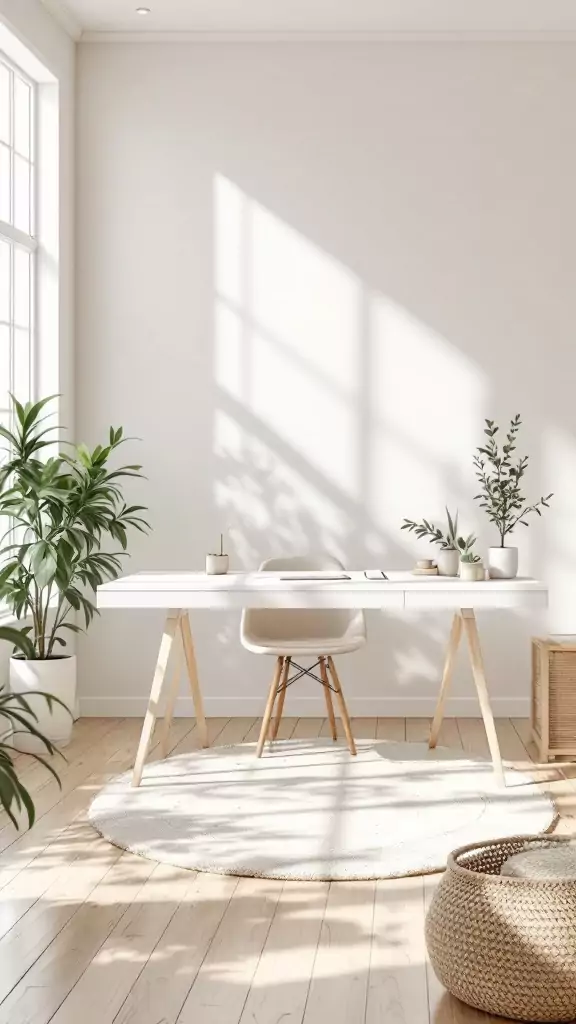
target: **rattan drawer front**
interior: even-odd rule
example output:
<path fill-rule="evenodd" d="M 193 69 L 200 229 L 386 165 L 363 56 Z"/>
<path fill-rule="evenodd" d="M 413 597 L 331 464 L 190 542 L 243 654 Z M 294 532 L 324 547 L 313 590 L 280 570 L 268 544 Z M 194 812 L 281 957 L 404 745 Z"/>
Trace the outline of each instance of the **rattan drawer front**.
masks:
<path fill-rule="evenodd" d="M 576 646 L 572 643 L 564 645 L 555 641 L 534 639 L 532 647 L 532 721 L 535 738 L 538 743 L 542 760 L 556 753 L 576 755 Z"/>

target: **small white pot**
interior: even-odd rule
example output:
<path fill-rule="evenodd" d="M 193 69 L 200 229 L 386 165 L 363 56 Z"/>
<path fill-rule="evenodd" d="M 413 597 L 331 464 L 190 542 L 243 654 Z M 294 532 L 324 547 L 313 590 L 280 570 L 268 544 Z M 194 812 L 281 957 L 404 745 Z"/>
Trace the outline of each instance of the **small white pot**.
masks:
<path fill-rule="evenodd" d="M 489 547 L 488 565 L 489 575 L 491 579 L 511 579 L 516 577 L 518 570 L 518 549 L 515 547 Z"/>
<path fill-rule="evenodd" d="M 211 575 L 225 574 L 228 572 L 229 564 L 229 556 L 226 554 L 206 554 L 206 574 Z"/>
<path fill-rule="evenodd" d="M 73 713 L 76 701 L 77 671 L 76 656 L 43 660 L 28 660 L 17 658 L 10 658 L 10 688 L 12 692 L 22 694 L 25 698 L 32 691 L 41 691 L 59 698 Z M 30 706 L 39 720 L 33 723 L 39 731 L 59 747 L 65 747 L 70 741 L 73 724 L 72 715 L 59 705 L 54 705 L 51 711 L 45 699 L 39 696 L 32 696 L 29 700 Z M 45 747 L 32 735 L 22 732 L 14 732 L 13 737 L 13 745 L 16 750 L 27 752 L 46 753 Z"/>
<path fill-rule="evenodd" d="M 436 561 L 439 575 L 456 577 L 458 575 L 459 561 L 459 552 L 455 549 L 441 549 L 438 554 Z"/>
<path fill-rule="evenodd" d="M 461 580 L 469 582 L 475 582 L 482 578 L 483 578 L 483 566 L 481 569 L 482 576 L 479 576 L 478 571 L 478 563 L 466 562 L 460 561 L 460 576 Z"/>

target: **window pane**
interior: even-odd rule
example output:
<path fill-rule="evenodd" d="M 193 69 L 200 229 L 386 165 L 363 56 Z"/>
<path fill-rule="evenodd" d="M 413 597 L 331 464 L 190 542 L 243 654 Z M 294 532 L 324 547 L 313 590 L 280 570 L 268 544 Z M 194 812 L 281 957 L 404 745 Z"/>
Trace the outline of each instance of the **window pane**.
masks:
<path fill-rule="evenodd" d="M 14 321 L 18 326 L 28 328 L 30 323 L 30 254 L 24 250 L 14 246 Z"/>
<path fill-rule="evenodd" d="M 0 63 L 0 139 L 10 144 L 10 73 L 7 67 Z"/>
<path fill-rule="evenodd" d="M 31 368 L 30 363 L 30 336 L 27 330 L 16 328 L 14 332 L 14 393 L 16 397 L 20 402 L 24 403 L 30 400 L 31 396 L 30 379 Z"/>
<path fill-rule="evenodd" d="M 31 229 L 30 218 L 30 166 L 27 161 L 18 156 L 14 156 L 14 226 L 29 234 Z"/>
<path fill-rule="evenodd" d="M 10 244 L 0 238 L 0 321 L 10 321 Z"/>
<path fill-rule="evenodd" d="M 16 151 L 27 157 L 30 157 L 30 117 L 31 95 L 30 86 L 17 76 L 14 76 L 14 144 Z"/>
<path fill-rule="evenodd" d="M 0 219 L 11 222 L 11 205 L 10 200 L 11 186 L 10 163 L 10 150 L 0 142 Z"/>
<path fill-rule="evenodd" d="M 10 331 L 8 327 L 4 326 L 0 326 L 0 409 L 8 409 L 9 405 L 10 377 Z"/>

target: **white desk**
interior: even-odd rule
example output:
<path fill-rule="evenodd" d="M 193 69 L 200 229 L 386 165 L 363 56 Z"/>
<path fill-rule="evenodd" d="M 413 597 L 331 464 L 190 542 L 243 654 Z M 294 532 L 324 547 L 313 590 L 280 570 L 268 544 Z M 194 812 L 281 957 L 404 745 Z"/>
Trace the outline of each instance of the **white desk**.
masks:
<path fill-rule="evenodd" d="M 180 664 L 179 660 L 171 682 L 167 683 L 167 668 L 175 639 L 180 636 L 203 747 L 209 745 L 188 610 L 196 608 L 228 610 L 247 608 L 348 608 L 410 610 L 452 609 L 454 614 L 438 703 L 431 730 L 430 747 L 436 744 L 452 674 L 455 656 L 463 631 L 467 640 L 472 670 L 495 771 L 499 779 L 503 779 L 502 762 L 486 682 L 474 609 L 509 609 L 546 607 L 548 590 L 544 583 L 526 578 L 469 583 L 452 578 L 415 576 L 408 572 L 387 572 L 388 580 L 369 581 L 362 571 L 349 571 L 347 580 L 287 579 L 285 573 L 233 573 L 223 576 L 209 576 L 199 573 L 141 573 L 121 578 L 98 588 L 97 601 L 99 609 L 165 609 L 167 614 L 148 706 L 134 768 L 133 785 L 139 786 L 154 727 L 164 696 L 166 701 L 162 729 L 161 746 L 165 754 L 178 688 Z"/>

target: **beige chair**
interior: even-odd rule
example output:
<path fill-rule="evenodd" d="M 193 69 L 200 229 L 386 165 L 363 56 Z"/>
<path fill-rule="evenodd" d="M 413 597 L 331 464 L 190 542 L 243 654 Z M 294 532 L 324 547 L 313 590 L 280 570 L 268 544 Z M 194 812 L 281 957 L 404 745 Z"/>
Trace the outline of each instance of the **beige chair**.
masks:
<path fill-rule="evenodd" d="M 277 662 L 263 719 L 256 755 L 261 756 L 267 736 L 272 740 L 276 738 L 282 716 L 287 688 L 306 674 L 322 685 L 333 739 L 338 739 L 332 696 L 333 692 L 336 698 L 350 752 L 356 754 L 349 717 L 340 682 L 334 665 L 333 656 L 354 651 L 366 642 L 366 627 L 362 610 L 329 609 L 325 610 L 277 609 L 246 609 L 242 615 L 240 637 L 244 647 L 254 653 L 274 656 Z M 291 572 L 326 571 L 341 572 L 344 568 L 337 559 L 323 554 L 269 559 L 260 566 L 260 571 Z M 308 657 L 316 659 L 311 668 L 304 668 L 293 659 Z M 296 669 L 296 674 L 290 679 L 290 668 Z M 275 704 L 277 713 L 272 724 Z M 320 676 L 314 673 L 319 668 Z"/>

